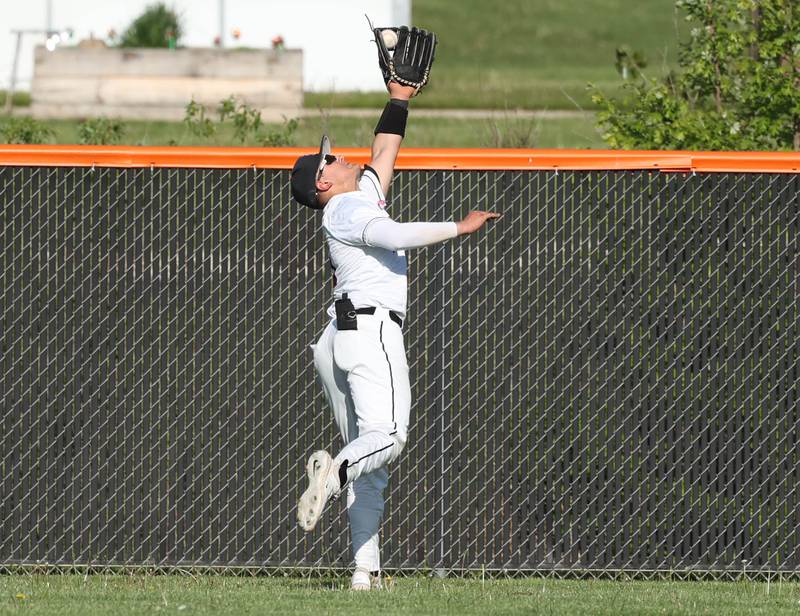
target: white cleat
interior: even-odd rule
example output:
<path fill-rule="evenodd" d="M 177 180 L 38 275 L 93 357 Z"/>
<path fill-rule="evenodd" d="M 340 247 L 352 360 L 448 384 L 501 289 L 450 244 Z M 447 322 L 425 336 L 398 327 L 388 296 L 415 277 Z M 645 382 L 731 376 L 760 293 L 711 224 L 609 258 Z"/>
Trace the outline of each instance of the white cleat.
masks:
<path fill-rule="evenodd" d="M 309 485 L 298 501 L 297 517 L 300 528 L 307 532 L 312 531 L 316 525 L 328 500 L 333 496 L 337 495 L 340 489 L 338 476 L 339 464 L 334 462 L 331 456 L 326 451 L 316 451 L 309 458 L 306 468 L 309 481 Z"/>
<path fill-rule="evenodd" d="M 367 570 L 363 568 L 357 567 L 353 574 L 351 584 L 351 590 L 356 591 L 361 591 L 378 590 L 383 588 L 380 575 L 373 575 Z"/>

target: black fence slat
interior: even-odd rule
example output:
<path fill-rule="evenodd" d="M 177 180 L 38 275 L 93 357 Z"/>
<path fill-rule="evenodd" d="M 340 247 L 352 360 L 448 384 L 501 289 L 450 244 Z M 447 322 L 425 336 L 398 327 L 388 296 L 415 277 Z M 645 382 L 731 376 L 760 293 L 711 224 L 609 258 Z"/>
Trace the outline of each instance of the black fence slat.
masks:
<path fill-rule="evenodd" d="M 800 180 L 796 174 L 668 173 L 653 171 L 398 171 L 389 210 L 397 221 L 458 219 L 471 210 L 497 209 L 505 215 L 477 234 L 409 252 L 409 304 L 404 333 L 412 381 L 412 416 L 407 449 L 391 469 L 381 539 L 384 568 L 660 572 L 681 571 L 800 573 L 800 402 L 798 396 L 800 341 Z M 267 169 L 63 168 L 1 166 L 0 171 L 0 471 L 0 563 L 347 567 L 352 559 L 345 503 L 335 502 L 314 534 L 301 534 L 293 517 L 310 451 L 339 448 L 341 441 L 313 370 L 310 348 L 325 326 L 332 285 L 319 214 L 292 204 L 288 171 Z"/>

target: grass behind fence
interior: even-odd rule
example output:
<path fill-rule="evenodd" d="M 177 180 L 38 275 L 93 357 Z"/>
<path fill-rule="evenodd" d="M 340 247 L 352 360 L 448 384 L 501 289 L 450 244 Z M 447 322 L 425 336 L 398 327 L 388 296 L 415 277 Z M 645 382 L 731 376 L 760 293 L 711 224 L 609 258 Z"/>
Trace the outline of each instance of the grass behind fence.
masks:
<path fill-rule="evenodd" d="M 673 0 L 649 0 L 645 3 L 622 0 L 507 0 L 501 2 L 485 2 L 481 0 L 418 0 L 413 3 L 413 23 L 437 32 L 439 42 L 430 86 L 419 99 L 418 106 L 436 108 L 465 108 L 592 109 L 586 86 L 589 81 L 611 92 L 619 88 L 621 81 L 614 66 L 617 48 L 624 45 L 643 52 L 649 62 L 647 73 L 656 77 L 677 65 L 678 40 L 686 29 L 682 17 L 676 13 Z M 334 106 L 374 106 L 374 96 L 355 93 L 339 93 L 334 96 L 306 93 L 306 106 L 313 108 L 323 101 Z"/>
<path fill-rule="evenodd" d="M 403 147 L 529 147 L 552 148 L 604 148 L 604 144 L 596 128 L 594 116 L 539 119 L 518 117 L 513 114 L 502 115 L 496 120 L 482 119 L 430 118 L 414 116 L 412 111 Z M 232 127 L 228 126 L 209 139 L 193 135 L 182 122 L 150 121 L 125 121 L 122 144 L 152 146 L 178 145 L 183 146 L 254 146 L 259 144 L 252 141 L 241 143 L 234 139 Z M 301 119 L 299 126 L 293 136 L 294 144 L 301 147 L 318 147 L 320 134 L 327 131 L 336 147 L 367 147 L 371 143 L 374 127 L 380 111 L 377 107 L 373 117 L 360 118 L 336 116 L 323 111 L 319 115 Z M 79 144 L 79 122 L 72 120 L 49 120 L 44 123 L 54 130 L 54 142 L 61 144 Z"/>

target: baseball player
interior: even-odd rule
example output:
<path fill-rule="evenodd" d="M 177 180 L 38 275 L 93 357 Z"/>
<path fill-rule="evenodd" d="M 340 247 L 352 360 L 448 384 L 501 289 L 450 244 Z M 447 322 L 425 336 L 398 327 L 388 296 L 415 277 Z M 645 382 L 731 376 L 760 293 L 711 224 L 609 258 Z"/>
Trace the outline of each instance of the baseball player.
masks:
<path fill-rule="evenodd" d="M 298 158 L 291 173 L 292 194 L 300 204 L 323 211 L 321 224 L 334 272 L 334 300 L 327 312 L 331 319 L 314 348 L 314 365 L 345 445 L 334 458 L 326 451 L 314 451 L 307 463 L 308 486 L 298 502 L 297 521 L 304 531 L 314 530 L 327 502 L 345 491 L 355 566 L 351 587 L 357 591 L 380 587 L 379 525 L 384 509 L 383 493 L 388 481 L 387 466 L 397 459 L 406 444 L 411 404 L 409 373 L 402 336 L 407 304 L 407 264 L 405 251 L 472 233 L 500 214 L 475 210 L 459 222 L 395 222 L 388 213 L 386 196 L 391 183 L 395 161 L 405 132 L 409 100 L 425 85 L 436 42 L 434 34 L 414 28 L 398 28 L 393 67 L 412 65 L 398 60 L 401 53 L 415 55 L 415 71 L 396 76 L 381 63 L 390 97 L 375 128 L 370 163 L 362 168 L 332 153 L 329 139 L 324 136 L 318 153 Z"/>

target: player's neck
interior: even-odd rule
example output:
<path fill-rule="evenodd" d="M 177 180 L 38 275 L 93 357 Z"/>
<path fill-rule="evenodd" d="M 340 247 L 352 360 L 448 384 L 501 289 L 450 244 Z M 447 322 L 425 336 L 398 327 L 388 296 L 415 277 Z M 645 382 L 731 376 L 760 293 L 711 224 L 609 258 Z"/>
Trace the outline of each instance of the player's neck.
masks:
<path fill-rule="evenodd" d="M 359 190 L 357 179 L 352 186 L 344 183 L 340 185 L 333 186 L 325 192 L 325 205 L 336 196 L 347 193 L 354 192 Z"/>

